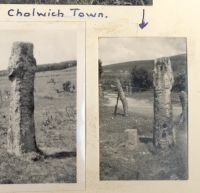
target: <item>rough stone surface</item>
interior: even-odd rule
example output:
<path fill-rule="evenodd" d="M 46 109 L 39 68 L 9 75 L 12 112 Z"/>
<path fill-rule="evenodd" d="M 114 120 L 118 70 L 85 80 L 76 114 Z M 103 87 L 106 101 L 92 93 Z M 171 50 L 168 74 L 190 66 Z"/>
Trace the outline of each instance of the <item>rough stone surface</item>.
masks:
<path fill-rule="evenodd" d="M 8 152 L 16 155 L 20 155 L 28 152 L 37 151 L 35 136 L 34 113 L 34 82 L 36 67 L 36 61 L 33 55 L 33 44 L 29 43 L 19 42 L 14 42 L 13 45 L 8 68 L 9 73 L 8 77 L 11 82 L 10 110 L 9 125 L 7 138 L 8 144 Z"/>
<path fill-rule="evenodd" d="M 173 124 L 172 106 L 171 99 L 171 91 L 174 81 L 173 73 L 171 65 L 171 62 L 169 58 L 160 58 L 156 60 L 155 59 L 153 74 L 154 96 L 154 122 L 153 139 L 154 145 L 155 147 L 166 148 L 171 146 L 174 145 L 175 139 L 174 137 Z"/>
<path fill-rule="evenodd" d="M 119 79 L 116 79 L 116 88 L 117 86 L 118 95 L 121 101 L 123 106 L 124 116 L 128 116 L 128 105 L 125 94 L 122 87 L 121 83 Z"/>
<path fill-rule="evenodd" d="M 182 126 L 186 128 L 187 124 L 187 114 L 188 108 L 187 93 L 185 91 L 181 91 L 179 94 L 180 101 L 182 109 L 182 112 L 180 116 L 180 123 Z"/>

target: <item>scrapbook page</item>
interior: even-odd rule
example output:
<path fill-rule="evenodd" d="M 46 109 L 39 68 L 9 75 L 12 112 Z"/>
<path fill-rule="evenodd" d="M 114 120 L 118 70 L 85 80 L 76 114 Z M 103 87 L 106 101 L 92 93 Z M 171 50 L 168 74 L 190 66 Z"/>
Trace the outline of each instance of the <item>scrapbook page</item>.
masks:
<path fill-rule="evenodd" d="M 200 29 L 197 22 L 200 18 L 198 1 L 150 0 L 1 0 L 0 4 L 0 156 L 0 192 L 52 192 L 103 193 L 120 192 L 154 193 L 199 192 L 199 167 L 200 157 L 198 151 L 200 133 L 198 128 L 199 84 L 199 75 Z"/>

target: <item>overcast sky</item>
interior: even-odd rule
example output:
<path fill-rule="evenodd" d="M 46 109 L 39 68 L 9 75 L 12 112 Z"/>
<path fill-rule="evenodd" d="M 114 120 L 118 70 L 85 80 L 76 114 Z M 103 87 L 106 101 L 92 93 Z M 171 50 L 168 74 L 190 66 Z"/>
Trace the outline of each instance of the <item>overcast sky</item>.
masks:
<path fill-rule="evenodd" d="M 34 55 L 38 64 L 44 64 L 49 63 L 60 62 L 70 60 L 76 60 L 76 31 L 74 30 L 58 30 L 60 31 L 52 30 L 40 30 L 22 31 L 11 30 L 7 31 L 0 31 L 0 70 L 7 69 L 8 65 L 8 63 L 11 52 L 12 45 L 14 41 L 23 41 L 30 42 L 34 44 Z"/>
<path fill-rule="evenodd" d="M 184 38 L 100 38 L 99 43 L 99 57 L 102 61 L 104 66 L 105 65 L 123 62 L 139 60 L 144 60 L 153 59 L 165 56 L 172 56 L 174 55 L 186 53 L 186 39 Z"/>

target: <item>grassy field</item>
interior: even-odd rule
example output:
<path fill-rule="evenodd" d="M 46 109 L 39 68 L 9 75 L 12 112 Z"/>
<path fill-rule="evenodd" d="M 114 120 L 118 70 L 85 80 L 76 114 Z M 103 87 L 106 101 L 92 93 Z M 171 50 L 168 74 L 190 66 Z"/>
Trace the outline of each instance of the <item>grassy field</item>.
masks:
<path fill-rule="evenodd" d="M 36 73 L 35 86 L 35 116 L 36 138 L 38 147 L 43 151 L 46 156 L 36 161 L 32 161 L 24 159 L 20 159 L 13 155 L 9 155 L 6 150 L 6 138 L 8 125 L 9 101 L 9 91 L 10 83 L 6 76 L 0 76 L 0 89 L 1 93 L 0 106 L 0 155 L 1 153 L 0 162 L 0 183 L 16 183 L 14 184 L 23 183 L 64 183 L 68 182 L 72 183 L 76 183 L 76 92 L 72 93 L 63 92 L 62 84 L 67 81 L 71 81 L 76 86 L 76 67 L 57 71 L 40 72 Z"/>
<path fill-rule="evenodd" d="M 176 133 L 176 146 L 164 152 L 158 152 L 154 149 L 151 141 L 144 143 L 138 139 L 138 146 L 134 149 L 126 143 L 128 138 L 126 131 L 128 129 L 137 129 L 138 133 L 138 136 L 144 136 L 153 137 L 153 93 L 149 92 L 142 92 L 138 93 L 135 93 L 127 98 L 129 106 L 129 116 L 124 118 L 121 104 L 120 104 L 117 116 L 113 116 L 114 108 L 116 101 L 117 93 L 105 93 L 104 97 L 101 97 L 99 102 L 100 106 L 100 179 L 103 180 L 185 180 L 188 178 L 187 157 L 187 129 L 185 129 L 179 125 L 179 118 L 181 110 L 180 105 L 178 102 L 177 95 L 174 95 L 173 106 L 174 122 L 174 126 Z"/>

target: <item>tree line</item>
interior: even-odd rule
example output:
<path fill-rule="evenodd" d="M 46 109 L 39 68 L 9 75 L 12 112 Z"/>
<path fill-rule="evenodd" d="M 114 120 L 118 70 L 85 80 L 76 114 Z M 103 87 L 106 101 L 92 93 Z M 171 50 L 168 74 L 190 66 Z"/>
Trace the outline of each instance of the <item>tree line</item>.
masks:
<path fill-rule="evenodd" d="M 135 89 L 137 91 L 145 90 L 149 90 L 153 88 L 153 79 L 152 72 L 148 71 L 147 70 L 143 68 L 138 68 L 136 67 L 132 69 L 131 74 L 131 84 Z M 180 72 L 182 73 L 178 73 L 174 78 L 174 83 L 172 89 L 172 91 L 176 92 L 185 91 L 187 90 L 187 77 L 185 72 Z"/>
<path fill-rule="evenodd" d="M 123 87 L 127 86 L 131 86 L 133 92 L 143 91 L 147 91 L 153 89 L 153 79 L 152 72 L 147 70 L 145 69 L 146 68 L 134 66 L 136 67 L 133 67 L 130 73 L 130 77 L 126 78 L 119 77 Z M 182 72 L 177 74 L 174 76 L 174 82 L 172 90 L 174 92 L 186 91 L 187 89 L 187 77 L 186 72 Z M 108 86 L 114 84 L 114 76 L 112 77 L 106 76 L 108 77 L 102 78 L 103 85 L 106 87 L 106 85 Z M 99 77 L 102 77 L 103 71 L 102 63 L 100 59 L 99 61 Z"/>

